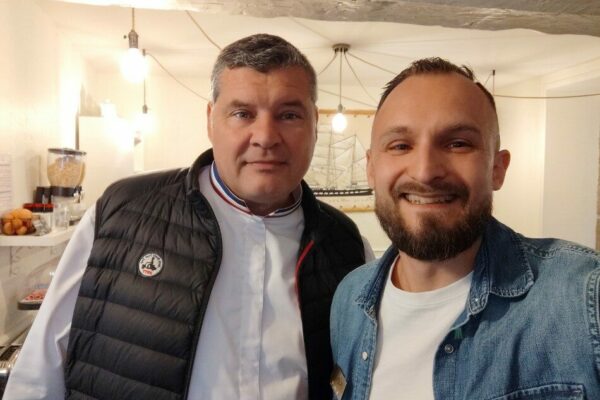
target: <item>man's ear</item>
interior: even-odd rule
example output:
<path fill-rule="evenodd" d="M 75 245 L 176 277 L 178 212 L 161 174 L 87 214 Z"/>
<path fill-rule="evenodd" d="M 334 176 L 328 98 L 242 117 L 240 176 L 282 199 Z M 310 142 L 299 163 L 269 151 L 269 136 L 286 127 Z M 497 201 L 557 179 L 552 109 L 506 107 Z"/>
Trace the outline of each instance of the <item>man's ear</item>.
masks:
<path fill-rule="evenodd" d="M 367 174 L 368 184 L 371 189 L 374 189 L 374 185 L 373 170 L 374 168 L 371 156 L 371 150 L 367 149 L 366 153 L 367 161 Z"/>
<path fill-rule="evenodd" d="M 206 113 L 207 117 L 207 131 L 209 140 L 213 143 L 213 139 L 212 120 L 212 114 L 213 108 L 214 106 L 212 102 L 208 102 L 207 107 Z"/>
<path fill-rule="evenodd" d="M 316 106 L 314 107 L 315 117 L 315 138 L 318 134 L 318 128 L 319 114 L 318 107 Z"/>
<path fill-rule="evenodd" d="M 499 150 L 494 156 L 492 176 L 493 190 L 499 190 L 503 185 L 507 170 L 509 166 L 511 156 L 509 150 Z"/>

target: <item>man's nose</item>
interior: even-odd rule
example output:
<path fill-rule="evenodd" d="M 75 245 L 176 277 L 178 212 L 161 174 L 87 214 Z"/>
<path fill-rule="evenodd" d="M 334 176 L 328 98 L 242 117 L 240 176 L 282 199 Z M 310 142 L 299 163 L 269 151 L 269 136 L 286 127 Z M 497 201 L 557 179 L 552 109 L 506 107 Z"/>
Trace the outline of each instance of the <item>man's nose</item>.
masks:
<path fill-rule="evenodd" d="M 271 116 L 264 115 L 256 118 L 255 122 L 252 127 L 253 128 L 251 139 L 252 145 L 267 148 L 275 146 L 281 142 L 281 137 L 277 121 Z"/>
<path fill-rule="evenodd" d="M 421 183 L 429 183 L 444 177 L 446 175 L 447 167 L 446 163 L 449 161 L 444 158 L 443 152 L 439 151 L 432 147 L 428 146 L 424 146 L 415 150 L 409 166 L 409 174 L 412 179 Z"/>

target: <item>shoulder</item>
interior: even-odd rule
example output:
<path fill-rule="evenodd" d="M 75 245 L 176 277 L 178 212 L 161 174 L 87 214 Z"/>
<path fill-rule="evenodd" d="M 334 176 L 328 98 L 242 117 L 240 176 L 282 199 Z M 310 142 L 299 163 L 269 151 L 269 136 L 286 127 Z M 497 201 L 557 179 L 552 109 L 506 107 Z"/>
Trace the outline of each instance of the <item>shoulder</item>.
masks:
<path fill-rule="evenodd" d="M 560 239 L 552 238 L 544 238 L 540 239 L 528 238 L 521 235 L 517 234 L 521 241 L 523 250 L 526 256 L 531 263 L 547 267 L 551 266 L 566 272 L 570 269 L 591 271 L 600 268 L 600 254 L 594 250 L 585 246 L 572 242 Z"/>
<path fill-rule="evenodd" d="M 125 204 L 140 198 L 146 198 L 153 193 L 160 192 L 166 192 L 171 188 L 175 186 L 182 190 L 184 187 L 183 183 L 187 174 L 188 169 L 174 169 L 169 170 L 136 175 L 119 180 L 109 185 L 97 202 L 97 215 L 106 215 L 106 211 L 110 209 L 117 209 Z"/>
<path fill-rule="evenodd" d="M 530 268 L 534 274 L 540 273 L 544 274 L 550 273 L 555 276 L 565 274 L 579 274 L 584 271 L 590 271 L 597 268 L 600 264 L 600 258 L 598 252 L 585 246 L 569 241 L 556 238 L 530 238 L 516 232 L 507 226 L 493 219 L 488 227 L 487 236 L 489 237 L 487 246 L 489 251 L 495 258 L 494 262 L 500 267 L 502 263 L 522 265 L 526 268 Z"/>
<path fill-rule="evenodd" d="M 597 262 L 599 259 L 599 253 L 592 249 L 574 242 L 555 238 L 529 238 L 519 234 L 516 234 L 521 238 L 524 248 L 533 255 L 542 258 L 550 258 L 558 256 L 567 256 L 580 257 L 584 259 L 594 260 Z"/>
<path fill-rule="evenodd" d="M 358 234 L 358 229 L 355 223 L 345 214 L 341 211 L 322 201 L 316 200 L 318 205 L 319 213 L 321 218 L 327 218 L 333 221 L 344 229 L 356 234 Z"/>
<path fill-rule="evenodd" d="M 341 249 L 349 249 L 360 248 L 362 262 L 364 262 L 364 245 L 357 226 L 352 219 L 339 210 L 317 199 L 308 185 L 302 181 L 302 207 L 304 216 L 305 230 L 316 241 L 322 244 L 335 247 Z"/>
<path fill-rule="evenodd" d="M 176 169 L 140 174 L 121 179 L 109 185 L 103 194 L 103 198 L 112 195 L 118 195 L 126 197 L 136 197 L 144 194 L 150 191 L 163 188 L 170 185 L 181 182 L 187 174 L 188 168 L 184 169 Z"/>
<path fill-rule="evenodd" d="M 355 269 L 346 275 L 337 288 L 333 300 L 334 304 L 344 304 L 349 301 L 353 301 L 355 299 L 364 291 L 366 286 L 370 284 L 374 278 L 380 267 L 380 259 L 376 259 Z"/>

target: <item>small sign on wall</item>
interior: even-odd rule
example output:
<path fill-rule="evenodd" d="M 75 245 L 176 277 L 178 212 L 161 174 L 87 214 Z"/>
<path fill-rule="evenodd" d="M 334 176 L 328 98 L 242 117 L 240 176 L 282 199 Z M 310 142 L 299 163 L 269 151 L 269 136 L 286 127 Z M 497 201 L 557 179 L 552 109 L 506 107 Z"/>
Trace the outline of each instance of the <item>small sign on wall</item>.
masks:
<path fill-rule="evenodd" d="M 8 154 L 0 154 L 0 214 L 9 211 L 12 207 L 12 168 L 11 156 Z"/>

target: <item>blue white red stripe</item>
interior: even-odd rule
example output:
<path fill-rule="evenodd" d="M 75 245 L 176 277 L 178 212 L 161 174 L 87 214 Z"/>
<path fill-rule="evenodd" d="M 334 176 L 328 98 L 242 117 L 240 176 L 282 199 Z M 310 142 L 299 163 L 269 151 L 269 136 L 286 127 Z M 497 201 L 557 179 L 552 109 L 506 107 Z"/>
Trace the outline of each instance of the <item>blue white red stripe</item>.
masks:
<path fill-rule="evenodd" d="M 235 195 L 222 180 L 219 174 L 215 163 L 213 162 L 211 166 L 210 177 L 211 185 L 217 194 L 227 203 L 233 207 L 247 214 L 253 214 L 244 200 Z M 280 217 L 288 215 L 294 211 L 300 206 L 302 197 L 302 188 L 299 184 L 297 188 L 292 194 L 294 201 L 292 205 L 278 209 L 267 215 L 264 217 Z"/>

